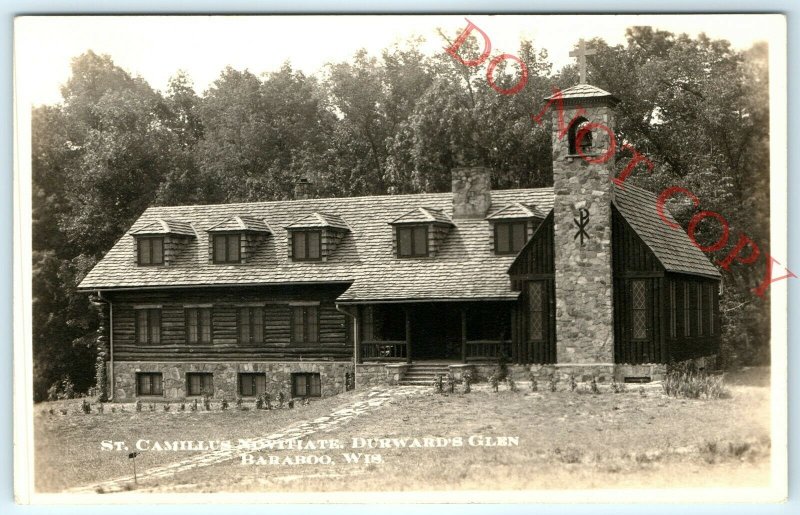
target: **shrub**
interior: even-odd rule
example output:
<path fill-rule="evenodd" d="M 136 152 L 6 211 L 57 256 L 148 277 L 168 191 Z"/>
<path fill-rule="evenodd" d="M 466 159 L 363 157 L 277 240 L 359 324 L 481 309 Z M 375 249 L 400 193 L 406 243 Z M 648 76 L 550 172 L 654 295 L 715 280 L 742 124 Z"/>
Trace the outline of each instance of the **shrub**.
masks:
<path fill-rule="evenodd" d="M 538 392 L 538 384 L 537 379 L 534 373 L 532 371 L 529 375 L 530 381 L 530 388 L 532 392 Z"/>
<path fill-rule="evenodd" d="M 229 406 L 229 404 L 226 397 L 225 399 L 224 396 L 221 403 L 221 410 L 227 410 Z"/>
<path fill-rule="evenodd" d="M 179 407 L 179 411 L 184 412 L 186 409 L 186 404 L 184 400 L 181 400 Z"/>
<path fill-rule="evenodd" d="M 111 412 L 114 413 L 116 413 L 116 407 L 111 406 L 113 407 L 111 407 Z"/>
<path fill-rule="evenodd" d="M 508 375 L 506 379 L 509 390 L 513 392 L 517 392 L 518 390 L 516 383 L 511 376 L 512 375 Z"/>
<path fill-rule="evenodd" d="M 169 412 L 171 408 L 170 403 L 168 402 L 163 405 L 163 411 L 165 412 Z"/>
<path fill-rule="evenodd" d="M 550 392 L 556 392 L 559 379 L 558 381 L 558 377 L 555 373 L 550 377 L 549 384 L 549 388 Z"/>
<path fill-rule="evenodd" d="M 569 385 L 570 391 L 574 392 L 577 387 L 577 383 L 574 374 L 570 374 L 569 377 Z"/>
<path fill-rule="evenodd" d="M 441 374 L 437 374 L 437 375 L 433 382 L 434 393 L 443 393 L 444 389 L 443 383 L 443 379 Z"/>
<path fill-rule="evenodd" d="M 91 404 L 85 399 L 83 399 L 81 405 L 81 410 L 82 410 L 84 414 L 90 414 L 91 412 Z"/>
<path fill-rule="evenodd" d="M 62 400 L 75 398 L 75 387 L 69 376 L 67 375 L 60 380 L 55 382 L 49 387 L 47 392 L 48 400 L 52 401 L 55 400 Z"/>
<path fill-rule="evenodd" d="M 67 415 L 68 412 L 67 409 L 63 408 L 62 407 L 59 411 L 61 415 Z"/>
<path fill-rule="evenodd" d="M 612 377 L 611 390 L 614 393 L 620 393 L 624 392 L 628 389 L 627 388 L 624 382 L 622 383 L 617 383 L 615 379 L 613 378 Z"/>
<path fill-rule="evenodd" d="M 141 412 L 142 410 L 142 404 L 140 400 L 137 400 L 135 404 L 135 411 L 137 412 Z"/>
<path fill-rule="evenodd" d="M 492 391 L 497 392 L 499 391 L 499 379 L 497 375 L 496 374 L 492 374 L 489 378 L 489 382 L 492 389 Z"/>
<path fill-rule="evenodd" d="M 702 398 L 711 399 L 719 399 L 728 395 L 727 389 L 724 385 L 724 381 L 723 376 L 718 376 L 710 375 L 702 371 L 696 370 L 694 366 L 690 364 L 680 364 L 669 366 L 662 385 L 663 390 L 668 396 L 689 398 L 694 399 Z"/>
<path fill-rule="evenodd" d="M 287 403 L 289 409 L 293 409 L 294 407 L 295 400 L 293 399 L 289 399 Z"/>

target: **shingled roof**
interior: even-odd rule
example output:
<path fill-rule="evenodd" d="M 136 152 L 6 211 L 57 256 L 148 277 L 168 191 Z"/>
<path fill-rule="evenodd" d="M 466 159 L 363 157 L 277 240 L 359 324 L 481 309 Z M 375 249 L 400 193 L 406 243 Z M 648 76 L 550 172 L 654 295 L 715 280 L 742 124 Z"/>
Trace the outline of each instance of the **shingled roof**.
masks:
<path fill-rule="evenodd" d="M 518 202 L 514 202 L 514 203 L 493 212 L 486 217 L 487 220 L 503 220 L 518 219 L 541 218 L 545 218 L 548 214 L 535 206 L 526 206 Z"/>
<path fill-rule="evenodd" d="M 265 232 L 270 233 L 272 232 L 267 223 L 263 221 L 252 217 L 242 216 L 234 216 L 215 225 L 206 230 L 209 232 L 224 232 L 237 231 L 260 232 Z"/>
<path fill-rule="evenodd" d="M 348 231 L 351 229 L 342 217 L 334 214 L 314 212 L 294 222 L 287 227 L 287 229 L 300 229 L 323 228 L 330 228 Z"/>
<path fill-rule="evenodd" d="M 655 255 L 667 271 L 717 278 L 721 277 L 720 273 L 703 252 L 693 244 L 683 228 L 673 229 L 667 226 L 657 213 L 657 196 L 649 191 L 630 185 L 625 185 L 623 190 L 620 186 L 615 185 L 614 205 L 631 227 Z M 663 215 L 672 223 L 678 224 L 666 208 Z"/>
<path fill-rule="evenodd" d="M 130 233 L 137 236 L 154 235 L 164 235 L 171 234 L 194 237 L 196 235 L 190 223 L 173 220 L 167 220 L 158 218 L 153 221 L 140 227 L 137 231 Z"/>
<path fill-rule="evenodd" d="M 561 96 L 564 100 L 600 98 L 607 98 L 613 101 L 617 101 L 618 99 L 610 93 L 600 88 L 589 84 L 581 83 L 560 91 Z M 549 100 L 555 97 L 557 95 L 555 94 L 545 98 L 545 100 Z"/>
<path fill-rule="evenodd" d="M 294 284 L 330 282 L 352 283 L 340 297 L 339 301 L 515 299 L 519 293 L 510 290 L 510 281 L 506 271 L 515 256 L 497 256 L 491 250 L 492 235 L 489 221 L 481 219 L 456 219 L 434 258 L 398 259 L 393 254 L 393 232 L 388 223 L 408 212 L 410 207 L 417 206 L 438 210 L 452 220 L 453 194 L 445 193 L 297 200 L 239 204 L 157 207 L 148 208 L 129 230 L 82 281 L 79 287 L 84 290 L 126 288 L 167 288 L 180 286 Z M 173 266 L 138 267 L 133 259 L 134 241 L 130 234 L 160 218 L 190 220 L 197 231 L 197 238 L 189 242 Z M 208 262 L 208 229 L 235 216 L 266 220 L 273 229 L 273 236 L 265 241 L 246 264 L 212 264 Z M 321 262 L 293 262 L 287 256 L 287 227 L 315 213 L 330 213 L 346 221 L 350 229 L 338 244 L 334 258 Z M 553 188 L 492 190 L 492 212 L 516 202 L 552 210 Z"/>
<path fill-rule="evenodd" d="M 446 216 L 442 210 L 422 207 L 418 207 L 411 210 L 388 223 L 393 224 L 426 223 L 438 223 L 451 226 L 454 225 L 451 219 Z"/>
<path fill-rule="evenodd" d="M 336 283 L 351 284 L 338 300 L 346 302 L 365 301 L 515 299 L 519 293 L 511 291 L 507 269 L 516 257 L 496 255 L 491 250 L 492 235 L 490 222 L 493 215 L 517 211 L 520 206 L 533 206 L 543 214 L 553 209 L 553 188 L 494 190 L 488 219 L 459 219 L 452 222 L 452 193 L 319 199 L 238 204 L 156 207 L 148 208 L 131 228 L 81 282 L 80 290 L 201 286 Z M 703 252 L 693 245 L 684 231 L 671 229 L 657 216 L 657 195 L 627 184 L 624 190 L 616 186 L 614 205 L 668 271 L 717 278 L 721 276 Z M 434 258 L 397 259 L 393 253 L 392 230 L 387 224 L 409 214 L 409 206 L 425 207 L 427 213 L 454 224 Z M 237 218 L 241 220 L 269 221 L 274 235 L 260 246 L 253 257 L 243 264 L 212 264 L 208 262 L 208 230 Z M 139 267 L 132 258 L 134 251 L 134 235 L 164 227 L 163 220 L 191 220 L 192 226 L 180 224 L 180 230 L 196 229 L 197 238 L 191 239 L 177 261 L 171 266 Z M 293 262 L 287 256 L 287 230 L 314 223 L 349 228 L 338 245 L 335 257 L 324 262 Z M 667 220 L 675 221 L 665 210 Z"/>

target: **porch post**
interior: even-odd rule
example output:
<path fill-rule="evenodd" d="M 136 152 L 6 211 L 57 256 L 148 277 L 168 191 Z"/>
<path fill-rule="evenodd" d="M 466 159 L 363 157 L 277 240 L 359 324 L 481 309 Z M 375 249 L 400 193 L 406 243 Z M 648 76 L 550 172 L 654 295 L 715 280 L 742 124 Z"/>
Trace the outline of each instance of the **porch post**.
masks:
<path fill-rule="evenodd" d="M 461 309 L 461 328 L 462 358 L 462 362 L 467 364 L 467 312 L 466 308 L 462 306 Z"/>
<path fill-rule="evenodd" d="M 360 348 L 361 340 L 360 322 L 361 318 L 361 313 L 362 309 L 360 305 L 356 305 L 353 316 L 353 330 L 354 338 L 353 338 L 355 347 L 354 350 L 355 363 L 359 364 L 362 363 Z"/>
<path fill-rule="evenodd" d="M 404 307 L 405 319 L 405 334 L 407 354 L 407 364 L 412 362 L 411 333 L 411 323 L 410 310 L 407 306 L 405 309 Z"/>

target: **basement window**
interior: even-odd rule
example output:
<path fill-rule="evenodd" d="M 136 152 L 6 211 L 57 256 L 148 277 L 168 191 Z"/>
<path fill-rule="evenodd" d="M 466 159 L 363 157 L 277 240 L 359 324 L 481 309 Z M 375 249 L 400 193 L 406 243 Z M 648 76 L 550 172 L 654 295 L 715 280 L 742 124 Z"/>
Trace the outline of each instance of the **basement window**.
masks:
<path fill-rule="evenodd" d="M 259 396 L 266 392 L 266 375 L 263 373 L 239 373 L 239 394 L 243 397 L 252 397 Z"/>
<path fill-rule="evenodd" d="M 163 396 L 163 378 L 162 373 L 151 373 L 136 373 L 136 390 L 137 396 Z"/>
<path fill-rule="evenodd" d="M 292 373 L 292 397 L 321 397 L 321 382 L 319 373 Z"/>
<path fill-rule="evenodd" d="M 187 394 L 190 396 L 213 395 L 213 373 L 186 373 L 187 381 Z"/>

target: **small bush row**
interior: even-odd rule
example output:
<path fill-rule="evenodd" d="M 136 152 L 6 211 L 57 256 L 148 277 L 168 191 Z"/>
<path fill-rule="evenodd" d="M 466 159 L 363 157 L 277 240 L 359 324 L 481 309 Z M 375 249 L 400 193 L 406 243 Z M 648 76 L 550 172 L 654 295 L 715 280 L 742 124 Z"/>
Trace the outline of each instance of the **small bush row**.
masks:
<path fill-rule="evenodd" d="M 173 411 L 182 412 L 212 411 L 217 408 L 223 412 L 231 408 L 231 404 L 226 397 L 218 403 L 214 403 L 209 395 L 205 395 L 200 399 L 194 399 L 190 401 L 182 400 L 174 405 L 169 402 L 161 403 L 152 402 L 144 403 L 139 399 L 132 405 L 135 412 L 149 411 L 154 412 L 160 410 L 167 412 Z M 273 400 L 270 394 L 265 393 L 256 397 L 253 408 L 257 410 L 292 409 L 298 406 L 305 406 L 310 404 L 310 399 L 304 398 L 293 399 L 283 392 L 278 392 Z M 80 405 L 80 412 L 86 414 L 103 414 L 108 409 L 105 403 L 99 402 L 94 404 L 87 398 L 83 398 Z M 248 411 L 252 408 L 247 406 L 241 397 L 234 401 L 233 409 L 240 411 Z M 67 415 L 69 411 L 67 408 L 51 408 L 44 413 Z M 111 413 L 127 412 L 125 405 L 113 405 L 109 408 Z"/>

